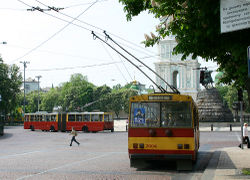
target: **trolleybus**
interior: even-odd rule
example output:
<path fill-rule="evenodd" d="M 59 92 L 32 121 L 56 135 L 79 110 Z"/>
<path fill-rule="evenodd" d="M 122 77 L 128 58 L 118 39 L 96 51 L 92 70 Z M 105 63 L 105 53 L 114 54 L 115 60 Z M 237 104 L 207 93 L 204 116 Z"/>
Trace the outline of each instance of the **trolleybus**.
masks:
<path fill-rule="evenodd" d="M 199 129 L 198 112 L 197 107 L 191 96 L 183 95 L 172 93 L 156 93 L 154 94 L 140 95 L 131 97 L 130 100 L 129 125 L 128 130 L 128 149 L 131 167 L 139 167 L 144 166 L 149 162 L 156 160 L 168 160 L 175 161 L 179 170 L 192 168 L 192 162 L 195 162 L 197 157 L 197 152 L 199 148 Z"/>
<path fill-rule="evenodd" d="M 37 129 L 44 130 L 49 131 L 47 130 L 54 131 L 70 131 L 74 126 L 75 130 L 86 132 L 96 132 L 106 130 L 110 130 L 112 133 L 114 130 L 114 124 L 113 117 L 112 113 L 108 112 L 79 112 L 57 113 L 59 112 L 53 113 L 42 112 L 39 112 L 35 113 L 25 113 L 24 129 L 29 129 L 33 130 Z"/>

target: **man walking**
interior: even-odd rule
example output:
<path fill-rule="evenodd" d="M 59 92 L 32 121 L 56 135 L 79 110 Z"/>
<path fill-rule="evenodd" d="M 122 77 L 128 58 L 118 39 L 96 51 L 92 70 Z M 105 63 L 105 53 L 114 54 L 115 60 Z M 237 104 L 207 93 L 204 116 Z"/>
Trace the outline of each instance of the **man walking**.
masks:
<path fill-rule="evenodd" d="M 80 143 L 78 141 L 77 142 L 75 138 L 77 135 L 77 133 L 74 129 L 74 127 L 72 127 L 72 130 L 70 134 L 72 135 L 72 137 L 71 141 L 70 146 L 72 146 L 72 143 L 73 141 L 77 143 L 79 147 Z"/>
<path fill-rule="evenodd" d="M 243 130 L 243 142 L 247 141 L 245 142 L 247 142 L 247 147 L 250 148 L 249 140 L 248 133 L 248 129 L 247 128 L 248 124 L 246 123 L 244 123 Z M 240 144 L 239 146 L 241 149 L 241 145 L 242 145 L 244 144 Z"/>

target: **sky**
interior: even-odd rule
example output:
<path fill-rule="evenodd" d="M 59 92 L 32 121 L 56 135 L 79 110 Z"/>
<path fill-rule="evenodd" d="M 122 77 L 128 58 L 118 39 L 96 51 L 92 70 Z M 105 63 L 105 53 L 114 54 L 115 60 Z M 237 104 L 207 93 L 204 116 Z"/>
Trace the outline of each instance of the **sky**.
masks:
<path fill-rule="evenodd" d="M 148 86 L 152 84 L 144 75 L 102 41 L 98 39 L 93 39 L 92 31 L 104 40 L 103 31 L 105 30 L 110 36 L 114 40 L 139 59 L 149 66 L 154 69 L 154 63 L 159 61 L 158 50 L 157 46 L 148 48 L 145 48 L 141 42 L 145 39 L 144 34 L 150 34 L 150 32 L 155 32 L 155 27 L 160 21 L 154 18 L 152 14 L 143 13 L 128 22 L 122 6 L 117 0 L 100 0 L 97 2 L 93 0 L 9 0 L 0 3 L 0 20 L 1 24 L 0 33 L 0 42 L 6 41 L 8 44 L 0 44 L 0 54 L 5 64 L 15 64 L 19 66 L 22 73 L 24 66 L 21 62 L 28 61 L 25 73 L 27 78 L 37 79 L 36 76 L 41 76 L 40 81 L 40 88 L 55 86 L 59 86 L 61 83 L 69 81 L 72 74 L 79 73 L 88 78 L 88 81 L 97 86 L 101 86 L 105 84 L 111 87 L 117 84 L 124 85 L 134 80 L 136 80 Z M 58 8 L 65 8 L 58 12 L 52 11 L 31 11 L 32 7 L 37 7 L 48 10 L 48 6 Z M 207 66 L 212 70 L 216 70 L 216 64 L 211 62 L 205 62 L 200 59 L 201 66 Z M 109 39 L 107 42 L 125 55 L 137 65 L 140 65 L 136 61 L 114 45 Z M 152 79 L 156 79 L 154 75 L 143 67 L 142 68 Z"/>

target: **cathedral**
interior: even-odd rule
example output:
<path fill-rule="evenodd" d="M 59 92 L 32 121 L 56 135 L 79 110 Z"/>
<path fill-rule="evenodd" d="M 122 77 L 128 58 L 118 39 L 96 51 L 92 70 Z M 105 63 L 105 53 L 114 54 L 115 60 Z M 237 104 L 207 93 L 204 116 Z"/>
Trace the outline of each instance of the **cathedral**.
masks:
<path fill-rule="evenodd" d="M 192 59 L 191 55 L 186 58 L 185 60 L 181 60 L 182 55 L 181 54 L 175 55 L 172 54 L 174 47 L 178 44 L 175 40 L 174 36 L 170 36 L 165 39 L 161 41 L 160 42 L 158 46 L 158 51 L 160 56 L 160 60 L 159 62 L 155 62 L 155 69 L 158 74 L 166 81 L 170 84 L 177 88 L 180 92 L 182 94 L 190 95 L 196 102 L 197 98 L 197 95 L 200 90 L 199 72 L 200 64 L 197 59 Z M 166 85 L 162 80 L 157 77 L 156 78 L 156 83 L 162 86 L 162 87 L 166 87 Z M 170 87 L 166 90 L 170 91 Z"/>

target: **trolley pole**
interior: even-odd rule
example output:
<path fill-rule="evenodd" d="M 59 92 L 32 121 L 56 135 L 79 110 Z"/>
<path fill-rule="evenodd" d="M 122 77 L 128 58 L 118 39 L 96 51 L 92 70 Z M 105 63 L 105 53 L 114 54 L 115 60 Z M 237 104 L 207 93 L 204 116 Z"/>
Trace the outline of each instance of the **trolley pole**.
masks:
<path fill-rule="evenodd" d="M 27 61 L 20 61 L 20 64 L 21 62 L 24 66 L 24 116 L 25 114 L 25 107 L 26 101 L 25 96 L 26 92 L 25 88 L 26 90 L 25 85 L 25 70 L 27 66 L 28 63 L 29 65 L 29 62 Z"/>
<path fill-rule="evenodd" d="M 38 111 L 39 113 L 39 109 L 40 99 L 39 92 L 40 88 L 40 84 L 39 86 L 40 82 L 39 81 L 42 76 L 40 75 L 35 77 L 38 78 Z"/>

